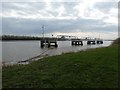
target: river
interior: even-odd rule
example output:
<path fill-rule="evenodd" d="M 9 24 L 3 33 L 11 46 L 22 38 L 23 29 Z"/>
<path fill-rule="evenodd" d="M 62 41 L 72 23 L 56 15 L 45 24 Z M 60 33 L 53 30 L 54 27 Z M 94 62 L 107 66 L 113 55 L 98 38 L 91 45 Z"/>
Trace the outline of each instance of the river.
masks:
<path fill-rule="evenodd" d="M 104 43 L 102 44 L 91 45 L 87 45 L 87 42 L 85 41 L 82 43 L 85 45 L 81 46 L 71 46 L 71 41 L 58 41 L 58 48 L 45 48 L 41 49 L 40 46 L 40 41 L 3 41 L 2 44 L 2 55 L 0 55 L 0 58 L 2 58 L 2 63 L 7 64 L 14 64 L 19 62 L 20 61 L 26 60 L 39 55 L 44 56 L 60 55 L 60 54 L 68 52 L 75 52 L 85 50 L 91 48 L 105 47 L 110 45 L 111 43 L 111 41 L 104 41 Z"/>

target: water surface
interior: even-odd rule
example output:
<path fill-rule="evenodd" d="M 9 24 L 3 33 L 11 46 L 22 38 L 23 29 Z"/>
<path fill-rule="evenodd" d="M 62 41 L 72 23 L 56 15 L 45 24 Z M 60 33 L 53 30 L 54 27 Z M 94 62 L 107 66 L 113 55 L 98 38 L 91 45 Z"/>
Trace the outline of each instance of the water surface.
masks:
<path fill-rule="evenodd" d="M 71 52 L 75 52 L 88 49 L 90 48 L 105 47 L 110 45 L 111 43 L 111 41 L 104 41 L 104 44 L 89 45 L 88 46 L 86 41 L 82 42 L 85 44 L 82 46 L 71 46 L 71 41 L 58 41 L 58 48 L 45 48 L 41 49 L 40 46 L 40 41 L 6 41 L 2 42 L 2 62 L 5 63 L 17 63 L 19 61 L 26 60 L 39 55 L 44 55 L 42 56 L 46 55 L 50 56 L 54 55 L 58 55 L 62 53 Z"/>

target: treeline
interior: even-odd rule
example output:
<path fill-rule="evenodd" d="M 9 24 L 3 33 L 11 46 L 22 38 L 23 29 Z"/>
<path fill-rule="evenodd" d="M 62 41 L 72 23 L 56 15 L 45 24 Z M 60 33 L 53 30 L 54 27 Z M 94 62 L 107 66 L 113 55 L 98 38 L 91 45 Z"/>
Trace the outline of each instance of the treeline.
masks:
<path fill-rule="evenodd" d="M 22 36 L 8 35 L 2 35 L 1 37 L 0 35 L 0 40 L 4 41 L 15 40 L 42 40 L 43 38 L 44 37 L 39 37 L 35 36 L 37 37 L 33 36 Z M 45 37 L 46 40 L 51 39 L 55 39 L 60 40 L 62 39 L 58 38 L 53 37 L 55 38 L 51 37 Z"/>

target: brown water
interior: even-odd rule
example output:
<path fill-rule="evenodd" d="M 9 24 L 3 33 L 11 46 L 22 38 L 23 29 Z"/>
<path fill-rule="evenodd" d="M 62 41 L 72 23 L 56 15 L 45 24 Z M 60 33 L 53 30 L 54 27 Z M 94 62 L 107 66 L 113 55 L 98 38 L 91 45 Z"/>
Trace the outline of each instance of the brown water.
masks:
<path fill-rule="evenodd" d="M 2 61 L 3 63 L 12 64 L 16 63 L 23 60 L 26 60 L 39 55 L 46 56 L 46 55 L 48 56 L 57 55 L 68 52 L 75 52 L 88 49 L 91 48 L 105 47 L 110 45 L 111 43 L 111 41 L 104 41 L 104 44 L 94 45 L 86 45 L 88 44 L 84 41 L 83 43 L 85 44 L 82 46 L 71 46 L 71 41 L 58 41 L 58 48 L 45 48 L 41 49 L 40 46 L 40 42 L 38 41 L 4 41 L 6 42 L 2 42 Z"/>

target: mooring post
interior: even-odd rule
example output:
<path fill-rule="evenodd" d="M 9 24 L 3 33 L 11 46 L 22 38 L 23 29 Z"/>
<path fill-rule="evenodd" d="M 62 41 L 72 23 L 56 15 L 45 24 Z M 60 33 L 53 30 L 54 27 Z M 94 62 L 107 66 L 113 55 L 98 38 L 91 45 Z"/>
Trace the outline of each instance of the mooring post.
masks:
<path fill-rule="evenodd" d="M 97 41 L 97 44 L 103 44 L 103 42 L 104 41 L 101 40 Z"/>
<path fill-rule="evenodd" d="M 82 46 L 83 45 L 83 41 L 81 40 L 73 40 L 75 41 L 71 41 L 71 45 L 73 46 L 74 45 L 81 45 Z"/>
<path fill-rule="evenodd" d="M 92 45 L 96 44 L 94 40 L 90 40 L 92 41 L 87 41 L 87 44 L 89 45 L 93 44 Z"/>

